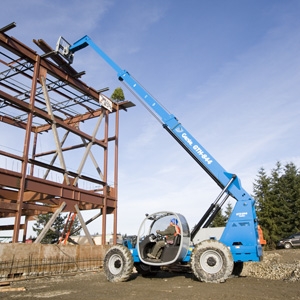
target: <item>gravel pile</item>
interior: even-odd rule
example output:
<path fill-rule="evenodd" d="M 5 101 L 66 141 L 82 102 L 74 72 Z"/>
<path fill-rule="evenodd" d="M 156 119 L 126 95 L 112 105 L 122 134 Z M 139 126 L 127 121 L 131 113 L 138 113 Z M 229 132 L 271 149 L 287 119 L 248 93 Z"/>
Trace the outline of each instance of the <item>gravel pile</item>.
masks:
<path fill-rule="evenodd" d="M 241 276 L 257 277 L 258 278 L 277 280 L 296 281 L 300 281 L 300 262 L 299 257 L 295 257 L 292 252 L 272 253 L 265 252 L 264 255 L 263 261 L 259 263 L 244 263 L 244 267 Z"/>

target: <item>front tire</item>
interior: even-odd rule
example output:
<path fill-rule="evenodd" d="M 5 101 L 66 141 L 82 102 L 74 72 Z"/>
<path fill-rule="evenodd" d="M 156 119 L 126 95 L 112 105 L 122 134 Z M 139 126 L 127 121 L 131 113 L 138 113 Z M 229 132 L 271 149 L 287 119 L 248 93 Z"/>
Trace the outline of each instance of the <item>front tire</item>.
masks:
<path fill-rule="evenodd" d="M 133 261 L 132 256 L 128 248 L 122 245 L 115 245 L 108 250 L 104 258 L 104 272 L 108 281 L 113 282 L 123 282 L 128 280 L 132 273 L 133 269 Z"/>
<path fill-rule="evenodd" d="M 233 268 L 233 261 L 231 253 L 229 249 L 222 243 L 215 240 L 206 240 L 196 245 L 194 249 L 191 259 L 191 265 L 193 273 L 199 281 L 215 283 L 223 282 L 232 274 Z"/>

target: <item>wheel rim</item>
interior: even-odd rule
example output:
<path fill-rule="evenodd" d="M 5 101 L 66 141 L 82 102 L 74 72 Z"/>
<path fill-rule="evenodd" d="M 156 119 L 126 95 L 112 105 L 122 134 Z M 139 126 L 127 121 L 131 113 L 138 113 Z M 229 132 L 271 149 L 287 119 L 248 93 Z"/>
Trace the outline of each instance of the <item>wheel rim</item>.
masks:
<path fill-rule="evenodd" d="M 123 264 L 122 260 L 119 255 L 115 254 L 110 257 L 108 264 L 110 272 L 115 275 L 119 274 L 122 269 Z"/>
<path fill-rule="evenodd" d="M 220 271 L 223 265 L 223 260 L 220 254 L 217 252 L 213 250 L 207 250 L 201 255 L 200 260 L 200 264 L 202 269 L 206 272 L 210 274 L 214 274 Z"/>

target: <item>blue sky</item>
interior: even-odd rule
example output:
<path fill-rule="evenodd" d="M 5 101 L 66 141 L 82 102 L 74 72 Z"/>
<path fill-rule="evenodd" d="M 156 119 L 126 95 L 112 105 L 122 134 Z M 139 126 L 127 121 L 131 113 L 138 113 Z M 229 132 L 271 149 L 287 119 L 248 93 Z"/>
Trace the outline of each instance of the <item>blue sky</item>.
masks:
<path fill-rule="evenodd" d="M 54 47 L 60 34 L 71 43 L 88 34 L 115 62 L 128 71 L 157 99 L 174 115 L 227 171 L 238 175 L 244 188 L 251 194 L 259 168 L 263 167 L 269 172 L 279 160 L 283 163 L 293 162 L 300 167 L 299 113 L 300 77 L 300 1 L 223 0 L 207 1 L 198 0 L 174 1 L 103 0 L 81 1 L 2 0 L 0 14 L 0 28 L 14 21 L 18 26 L 8 33 L 35 49 L 32 39 L 41 38 Z M 135 234 L 145 213 L 171 209 L 184 215 L 192 228 L 218 194 L 220 189 L 168 134 L 155 119 L 125 88 L 125 97 L 138 106 L 121 114 L 120 135 L 118 228 L 120 233 Z M 86 75 L 81 79 L 89 85 L 98 88 L 109 86 L 111 91 L 120 85 L 115 72 L 91 49 L 86 48 L 76 54 L 73 66 L 78 70 L 86 70 Z M 90 225 L 90 233 L 101 232 L 100 221 Z M 0 132 L 1 140 L 5 139 L 6 132 Z"/>

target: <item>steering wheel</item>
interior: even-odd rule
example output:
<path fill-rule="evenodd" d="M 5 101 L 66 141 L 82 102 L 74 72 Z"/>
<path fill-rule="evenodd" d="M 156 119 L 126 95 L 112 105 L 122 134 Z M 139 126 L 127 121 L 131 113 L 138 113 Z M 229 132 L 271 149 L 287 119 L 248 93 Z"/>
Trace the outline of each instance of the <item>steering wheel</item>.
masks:
<path fill-rule="evenodd" d="M 152 234 L 149 235 L 149 241 L 152 242 L 156 242 L 157 238 L 157 236 L 156 235 L 152 233 Z"/>
<path fill-rule="evenodd" d="M 161 233 L 157 233 L 156 240 L 158 241 L 165 240 L 165 236 L 160 234 Z"/>

